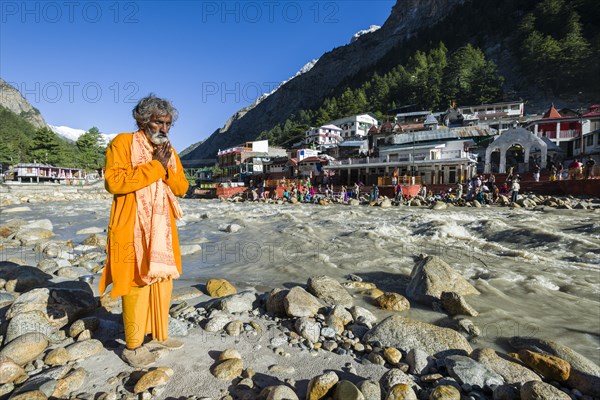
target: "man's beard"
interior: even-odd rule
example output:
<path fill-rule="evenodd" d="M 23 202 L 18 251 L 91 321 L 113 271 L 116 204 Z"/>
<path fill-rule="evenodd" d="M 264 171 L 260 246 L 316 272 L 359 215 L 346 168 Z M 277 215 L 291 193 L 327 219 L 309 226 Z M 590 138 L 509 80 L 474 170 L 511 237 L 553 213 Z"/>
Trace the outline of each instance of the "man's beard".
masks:
<path fill-rule="evenodd" d="M 152 131 L 149 127 L 145 129 L 145 133 L 148 139 L 155 145 L 161 145 L 167 142 L 168 138 L 167 134 L 164 134 L 158 130 L 156 132 L 152 132 Z"/>

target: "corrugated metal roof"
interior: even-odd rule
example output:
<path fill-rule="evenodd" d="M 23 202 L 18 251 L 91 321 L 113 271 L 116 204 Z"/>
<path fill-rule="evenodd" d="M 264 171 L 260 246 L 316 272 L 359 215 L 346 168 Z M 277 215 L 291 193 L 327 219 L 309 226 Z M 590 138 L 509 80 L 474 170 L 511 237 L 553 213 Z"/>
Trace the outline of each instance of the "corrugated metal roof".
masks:
<path fill-rule="evenodd" d="M 392 144 L 400 144 L 425 141 L 438 140 L 443 140 L 457 138 L 485 137 L 497 135 L 497 130 L 488 127 L 478 126 L 466 126 L 468 127 L 449 128 L 441 129 L 430 131 L 420 131 L 393 135 Z"/>

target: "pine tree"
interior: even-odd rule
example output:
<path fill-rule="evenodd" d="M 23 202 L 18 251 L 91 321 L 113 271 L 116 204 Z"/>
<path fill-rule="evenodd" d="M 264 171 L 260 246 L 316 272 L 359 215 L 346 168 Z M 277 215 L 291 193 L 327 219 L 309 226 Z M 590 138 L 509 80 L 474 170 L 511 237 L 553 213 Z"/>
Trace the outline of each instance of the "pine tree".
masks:
<path fill-rule="evenodd" d="M 76 145 L 79 151 L 79 161 L 81 166 L 87 169 L 99 169 L 103 163 L 103 154 L 105 149 L 102 143 L 102 139 L 98 128 L 92 127 L 85 133 L 78 138 L 76 142 Z"/>
<path fill-rule="evenodd" d="M 41 128 L 36 131 L 32 140 L 31 149 L 29 155 L 30 161 L 36 161 L 34 162 L 54 165 L 58 165 L 60 161 L 60 145 L 56 134 L 48 128 Z"/>

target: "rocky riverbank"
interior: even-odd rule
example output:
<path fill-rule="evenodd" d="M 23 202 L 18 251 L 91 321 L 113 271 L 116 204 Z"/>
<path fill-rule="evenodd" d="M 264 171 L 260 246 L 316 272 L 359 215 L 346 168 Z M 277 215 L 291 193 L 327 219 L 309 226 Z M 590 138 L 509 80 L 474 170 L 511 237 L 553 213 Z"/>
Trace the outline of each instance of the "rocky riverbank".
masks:
<path fill-rule="evenodd" d="M 123 335 L 119 301 L 100 295 L 82 278 L 100 273 L 104 264 L 106 237 L 102 228 L 90 226 L 77 232 L 83 240 L 53 240 L 54 227 L 48 219 L 29 219 L 23 205 L 2 208 L 0 228 L 0 248 L 5 256 L 0 263 L 0 314 L 2 323 L 0 357 L 0 398 L 23 399 L 67 398 L 94 399 L 299 399 L 523 399 L 600 399 L 600 367 L 562 342 L 519 336 L 507 338 L 513 352 L 478 347 L 478 299 L 484 295 L 447 262 L 438 256 L 416 255 L 409 282 L 399 291 L 384 291 L 353 273 L 343 280 L 315 274 L 303 285 L 293 284 L 267 291 L 257 287 L 240 290 L 221 277 L 177 288 L 173 296 L 169 333 L 185 342 L 185 348 L 170 352 L 156 348 L 162 358 L 150 369 L 133 369 L 119 359 Z M 439 313 L 439 323 L 428 323 L 404 316 L 411 307 L 425 307 Z M 392 314 L 380 320 L 374 311 L 384 309 Z M 356 305 L 358 299 L 367 300 L 367 307 Z"/>

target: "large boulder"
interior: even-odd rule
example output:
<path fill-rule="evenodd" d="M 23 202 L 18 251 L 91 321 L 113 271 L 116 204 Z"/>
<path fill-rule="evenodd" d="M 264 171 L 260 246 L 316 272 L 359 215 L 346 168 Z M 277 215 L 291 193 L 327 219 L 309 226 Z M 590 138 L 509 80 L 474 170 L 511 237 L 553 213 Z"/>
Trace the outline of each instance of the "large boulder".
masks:
<path fill-rule="evenodd" d="M 442 292 L 454 292 L 460 295 L 480 294 L 480 292 L 474 287 L 460 274 L 439 257 L 435 256 L 428 256 L 416 264 L 411 273 L 411 280 L 408 285 L 406 296 L 419 302 L 430 303 L 441 298 Z"/>
<path fill-rule="evenodd" d="M 353 305 L 353 299 L 346 289 L 336 280 L 327 276 L 316 276 L 308 279 L 307 286 L 308 292 L 330 305 L 340 305 L 350 307 Z"/>
<path fill-rule="evenodd" d="M 253 308 L 253 304 L 256 300 L 256 294 L 251 291 L 244 291 L 239 293 L 226 296 L 221 298 L 215 302 L 217 308 L 223 311 L 230 313 L 238 313 L 246 311 L 251 311 Z"/>
<path fill-rule="evenodd" d="M 570 374 L 566 384 L 572 388 L 576 388 L 582 392 L 596 397 L 600 397 L 600 367 L 592 361 L 570 348 L 559 343 L 550 340 L 527 337 L 515 336 L 510 339 L 510 344 L 517 349 L 524 349 L 536 352 L 548 354 L 558 357 L 566 361 L 570 364 L 571 368 Z"/>
<path fill-rule="evenodd" d="M 363 338 L 364 342 L 378 342 L 381 346 L 394 347 L 399 349 L 406 353 L 413 349 L 420 349 L 431 355 L 444 356 L 454 354 L 470 354 L 472 349 L 466 339 L 456 331 L 448 328 L 443 328 L 430 324 L 396 315 L 385 319 L 372 329 L 367 332 Z"/>
<path fill-rule="evenodd" d="M 541 381 L 540 377 L 533 371 L 512 359 L 507 356 L 503 356 L 490 348 L 478 348 L 471 355 L 472 358 L 503 377 L 506 383 L 509 384 L 520 386 L 527 382 L 536 380 Z"/>
<path fill-rule="evenodd" d="M 520 392 L 520 396 L 521 400 L 538 400 L 542 399 L 563 400 L 569 400 L 572 398 L 564 392 L 547 383 L 539 381 L 532 381 L 526 383 L 521 387 Z"/>
<path fill-rule="evenodd" d="M 7 261 L 2 261 L 0 264 L 0 277 L 6 280 L 5 289 L 11 292 L 18 292 L 23 293 L 35 288 L 47 286 L 52 276 L 32 266 L 23 266 Z"/>
<path fill-rule="evenodd" d="M 494 371 L 486 366 L 466 356 L 454 355 L 446 358 L 445 362 L 450 375 L 454 378 L 462 385 L 467 384 L 474 387 L 476 385 L 482 388 L 490 390 L 495 386 L 504 384 L 504 379 Z"/>
<path fill-rule="evenodd" d="M 48 340 L 44 335 L 34 332 L 30 332 L 18 337 L 3 347 L 0 351 L 0 356 L 4 356 L 13 360 L 17 365 L 22 366 L 37 358 L 48 346 Z"/>
<path fill-rule="evenodd" d="M 33 310 L 25 313 L 20 313 L 16 315 L 9 321 L 5 336 L 5 342 L 7 343 L 26 333 L 30 333 L 31 332 L 41 334 L 46 336 L 51 343 L 58 343 L 65 339 L 65 333 L 59 329 L 65 325 L 61 322 L 57 323 L 46 314 L 39 310 Z"/>
<path fill-rule="evenodd" d="M 321 305 L 317 298 L 309 293 L 301 287 L 297 286 L 291 289 L 285 296 L 283 301 L 286 314 L 291 317 L 297 317 L 312 316 L 317 313 Z"/>

